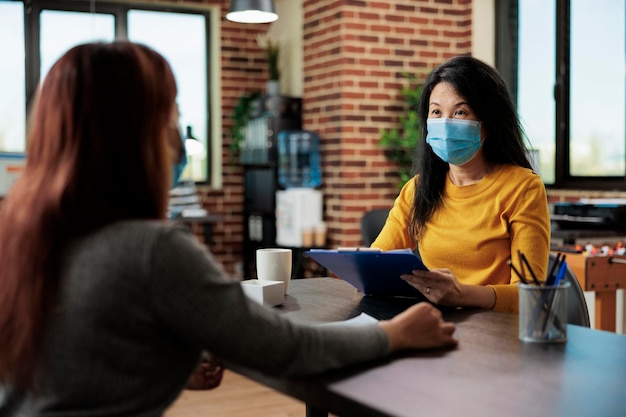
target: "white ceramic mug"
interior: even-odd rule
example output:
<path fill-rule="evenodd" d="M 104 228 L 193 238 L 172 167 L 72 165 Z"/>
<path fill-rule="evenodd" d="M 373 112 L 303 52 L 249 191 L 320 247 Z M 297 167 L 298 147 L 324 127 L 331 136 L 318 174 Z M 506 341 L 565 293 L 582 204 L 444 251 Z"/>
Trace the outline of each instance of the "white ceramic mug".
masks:
<path fill-rule="evenodd" d="M 283 248 L 265 248 L 256 250 L 256 261 L 257 277 L 259 280 L 282 281 L 285 294 L 286 294 L 291 277 L 292 267 L 292 250 Z"/>

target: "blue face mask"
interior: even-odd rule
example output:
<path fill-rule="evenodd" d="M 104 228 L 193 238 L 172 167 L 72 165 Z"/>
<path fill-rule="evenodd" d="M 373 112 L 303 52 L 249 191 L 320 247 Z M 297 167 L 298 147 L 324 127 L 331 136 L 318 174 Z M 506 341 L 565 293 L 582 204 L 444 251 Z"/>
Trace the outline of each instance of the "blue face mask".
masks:
<path fill-rule="evenodd" d="M 481 146 L 481 141 L 480 130 L 481 122 L 470 120 L 443 118 L 436 119 L 427 119 L 427 130 L 428 132 L 426 140 L 436 155 L 444 161 L 453 165 L 463 165 L 472 159 L 477 153 Z"/>
<path fill-rule="evenodd" d="M 188 161 L 186 152 L 183 140 L 182 149 L 182 155 L 181 160 L 177 163 L 173 165 L 172 170 L 172 183 L 171 187 L 172 189 L 179 185 L 182 173 L 186 166 Z"/>

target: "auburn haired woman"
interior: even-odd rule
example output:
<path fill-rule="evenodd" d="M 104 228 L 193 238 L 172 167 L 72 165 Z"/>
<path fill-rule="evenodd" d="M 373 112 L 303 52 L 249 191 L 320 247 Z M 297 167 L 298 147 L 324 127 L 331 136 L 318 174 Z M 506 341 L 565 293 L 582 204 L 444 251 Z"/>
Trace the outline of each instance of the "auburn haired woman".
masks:
<path fill-rule="evenodd" d="M 167 222 L 166 212 L 175 156 L 169 140 L 176 95 L 175 79 L 167 62 L 152 49 L 128 42 L 82 44 L 68 51 L 53 66 L 43 84 L 31 117 L 25 170 L 1 205 L 0 219 L 0 414 L 26 416 L 64 415 L 89 416 L 125 415 L 158 416 L 175 400 L 196 367 L 202 350 L 271 374 L 308 374 L 384 356 L 398 349 L 435 347 L 454 344 L 454 325 L 443 321 L 439 312 L 428 303 L 420 303 L 391 320 L 365 327 L 297 326 L 270 309 L 248 301 L 236 280 L 229 279 L 211 254 L 190 233 Z"/>

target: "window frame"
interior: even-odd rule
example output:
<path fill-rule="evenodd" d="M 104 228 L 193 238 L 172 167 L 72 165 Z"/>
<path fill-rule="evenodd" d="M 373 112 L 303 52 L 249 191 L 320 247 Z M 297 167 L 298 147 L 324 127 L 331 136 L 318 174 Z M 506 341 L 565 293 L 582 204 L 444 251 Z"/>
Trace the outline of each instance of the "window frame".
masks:
<path fill-rule="evenodd" d="M 214 125 L 220 116 L 216 110 L 216 101 L 212 94 L 218 89 L 214 86 L 215 78 L 210 72 L 215 58 L 212 52 L 215 44 L 212 38 L 215 34 L 213 30 L 216 21 L 214 17 L 215 11 L 211 8 L 201 8 L 160 3 L 151 4 L 143 3 L 107 1 L 51 0 L 20 0 L 24 3 L 25 69 L 26 116 L 28 119 L 33 100 L 36 94 L 40 78 L 40 13 L 44 10 L 113 14 L 115 19 L 115 38 L 127 39 L 128 31 L 127 13 L 131 10 L 141 10 L 161 12 L 186 13 L 204 16 L 205 22 L 205 49 L 206 64 L 205 73 L 207 89 L 205 93 L 207 106 L 205 115 L 207 132 L 206 143 L 206 171 L 202 173 L 206 179 L 194 182 L 199 185 L 219 186 L 221 182 L 219 175 L 221 168 L 213 166 L 222 162 L 215 157 L 221 147 L 220 135 L 216 130 Z"/>
<path fill-rule="evenodd" d="M 622 176 L 575 176 L 570 173 L 570 37 L 571 14 L 570 9 L 570 0 L 556 0 L 556 69 L 554 90 L 555 106 L 555 179 L 553 184 L 546 184 L 546 188 L 559 189 L 585 189 L 626 191 L 626 174 Z M 518 52 L 518 6 L 519 0 L 501 0 L 496 3 L 497 29 L 496 44 L 496 65 L 502 74 L 510 89 L 515 104 L 517 101 L 517 74 Z"/>

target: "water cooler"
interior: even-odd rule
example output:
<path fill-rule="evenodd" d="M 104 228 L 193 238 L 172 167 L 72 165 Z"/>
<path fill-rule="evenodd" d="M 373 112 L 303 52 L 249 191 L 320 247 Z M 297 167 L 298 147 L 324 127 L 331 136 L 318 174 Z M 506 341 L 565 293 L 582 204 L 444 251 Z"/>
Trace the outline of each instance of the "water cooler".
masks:
<path fill-rule="evenodd" d="M 278 181 L 281 187 L 285 189 L 294 188 L 315 188 L 321 186 L 321 174 L 319 144 L 319 136 L 314 132 L 303 130 L 285 130 L 278 133 Z"/>
<path fill-rule="evenodd" d="M 276 243 L 281 246 L 294 247 L 302 247 L 325 246 L 325 227 L 323 223 L 323 196 L 321 190 L 310 188 L 291 188 L 284 190 L 277 190 L 276 195 Z"/>
<path fill-rule="evenodd" d="M 323 196 L 321 190 L 315 189 L 321 185 L 321 174 L 319 144 L 319 136 L 314 132 L 303 130 L 286 130 L 278 133 L 278 183 L 283 189 L 276 191 L 276 243 L 281 246 L 296 247 L 321 247 L 325 245 L 326 231 L 323 221 Z"/>
<path fill-rule="evenodd" d="M 249 123 L 246 127 L 245 139 L 241 146 L 240 161 L 243 167 L 244 202 L 243 207 L 244 227 L 243 252 L 243 276 L 247 278 L 254 278 L 256 274 L 255 254 L 257 248 L 276 247 L 276 216 L 275 192 L 280 188 L 278 180 L 278 133 L 282 131 L 301 129 L 301 99 L 297 98 L 281 96 L 262 96 L 253 102 Z"/>

